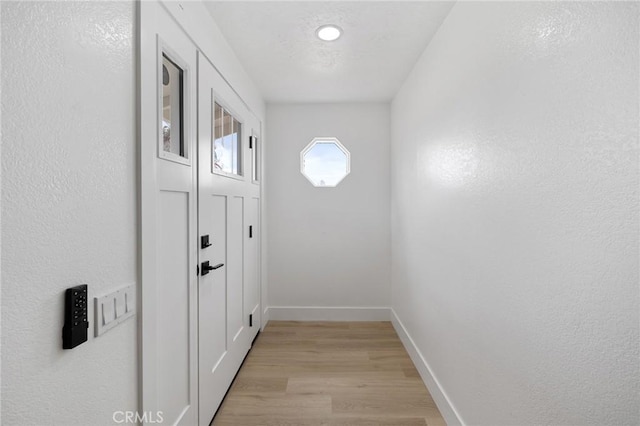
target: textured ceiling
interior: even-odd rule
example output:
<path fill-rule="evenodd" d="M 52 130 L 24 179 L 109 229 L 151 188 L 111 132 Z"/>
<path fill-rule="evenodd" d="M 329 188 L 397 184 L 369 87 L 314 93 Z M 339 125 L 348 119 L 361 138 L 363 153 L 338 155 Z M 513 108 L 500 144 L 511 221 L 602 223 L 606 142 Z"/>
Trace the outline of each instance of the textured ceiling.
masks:
<path fill-rule="evenodd" d="M 452 7 L 454 2 L 424 1 L 409 2 L 399 1 L 357 1 L 353 2 L 323 1 L 208 1 L 204 3 L 267 102 L 343 102 L 388 101 L 394 96 L 400 86 Z M 315 37 L 315 30 L 323 24 L 336 24 L 345 31 L 338 41 L 324 42 Z"/>

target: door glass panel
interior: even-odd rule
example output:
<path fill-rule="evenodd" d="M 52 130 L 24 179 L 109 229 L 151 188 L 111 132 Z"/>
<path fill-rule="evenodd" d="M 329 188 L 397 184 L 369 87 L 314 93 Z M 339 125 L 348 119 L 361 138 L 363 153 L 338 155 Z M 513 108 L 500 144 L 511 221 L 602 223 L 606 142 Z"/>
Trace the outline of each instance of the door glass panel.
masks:
<path fill-rule="evenodd" d="M 163 52 L 162 81 L 162 141 L 163 151 L 171 153 L 181 157 L 186 157 L 185 153 L 183 125 L 184 117 L 183 95 L 184 73 L 182 69 L 172 61 Z"/>
<path fill-rule="evenodd" d="M 212 168 L 213 172 L 219 172 L 227 174 L 242 175 L 241 162 L 241 132 L 242 124 L 231 114 L 216 102 L 214 108 L 214 132 Z"/>

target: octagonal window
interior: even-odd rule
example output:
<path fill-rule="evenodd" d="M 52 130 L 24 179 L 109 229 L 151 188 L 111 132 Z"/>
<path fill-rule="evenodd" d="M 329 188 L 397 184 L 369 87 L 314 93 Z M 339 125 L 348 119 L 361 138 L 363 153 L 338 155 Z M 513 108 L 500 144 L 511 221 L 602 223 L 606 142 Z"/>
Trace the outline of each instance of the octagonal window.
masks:
<path fill-rule="evenodd" d="M 315 187 L 335 187 L 350 173 L 350 152 L 335 138 L 315 138 L 301 153 L 301 172 Z"/>

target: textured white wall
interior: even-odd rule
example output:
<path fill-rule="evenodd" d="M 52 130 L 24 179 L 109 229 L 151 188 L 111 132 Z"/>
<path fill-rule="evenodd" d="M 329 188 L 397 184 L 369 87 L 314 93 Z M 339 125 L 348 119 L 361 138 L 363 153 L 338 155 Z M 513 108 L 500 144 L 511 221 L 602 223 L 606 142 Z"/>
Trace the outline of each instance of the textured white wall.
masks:
<path fill-rule="evenodd" d="M 135 410 L 137 406 L 136 320 L 130 320 L 101 336 L 71 350 L 62 350 L 63 296 L 65 287 L 88 283 L 90 298 L 136 281 L 136 172 L 134 2 L 2 2 L 2 175 L 2 424 L 113 425 L 112 412 L 116 410 Z M 90 303 L 90 334 L 93 334 L 93 307 Z"/>
<path fill-rule="evenodd" d="M 639 7 L 638 3 L 458 2 L 392 102 L 392 252 L 393 307 L 463 419 L 467 424 L 490 425 L 538 424 L 599 425 L 637 424 L 639 419 L 639 354 L 638 145 Z"/>
<path fill-rule="evenodd" d="M 266 193 L 269 203 L 267 208 L 269 235 L 268 249 L 269 277 L 269 306 L 388 307 L 390 302 L 390 220 L 389 197 L 389 104 L 268 104 L 266 121 L 270 145 L 265 157 L 268 165 Z M 314 137 L 337 137 L 351 153 L 351 172 L 336 188 L 315 188 L 300 172 L 300 153 Z"/>

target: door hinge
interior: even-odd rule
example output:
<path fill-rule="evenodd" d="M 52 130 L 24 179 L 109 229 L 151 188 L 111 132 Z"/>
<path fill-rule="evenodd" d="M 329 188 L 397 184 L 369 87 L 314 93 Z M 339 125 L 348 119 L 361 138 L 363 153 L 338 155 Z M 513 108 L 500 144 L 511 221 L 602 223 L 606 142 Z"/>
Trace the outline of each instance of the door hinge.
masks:
<path fill-rule="evenodd" d="M 196 275 L 198 276 L 200 273 L 199 265 L 196 266 L 197 270 Z"/>
<path fill-rule="evenodd" d="M 253 149 L 253 142 L 255 137 L 254 136 L 250 136 L 249 139 L 249 149 Z"/>
<path fill-rule="evenodd" d="M 253 316 L 251 313 L 249 316 L 249 326 L 252 327 L 253 325 L 253 320 L 252 322 Z"/>
<path fill-rule="evenodd" d="M 249 227 L 249 238 L 252 238 L 253 236 L 252 228 L 254 227 L 250 226 Z"/>

